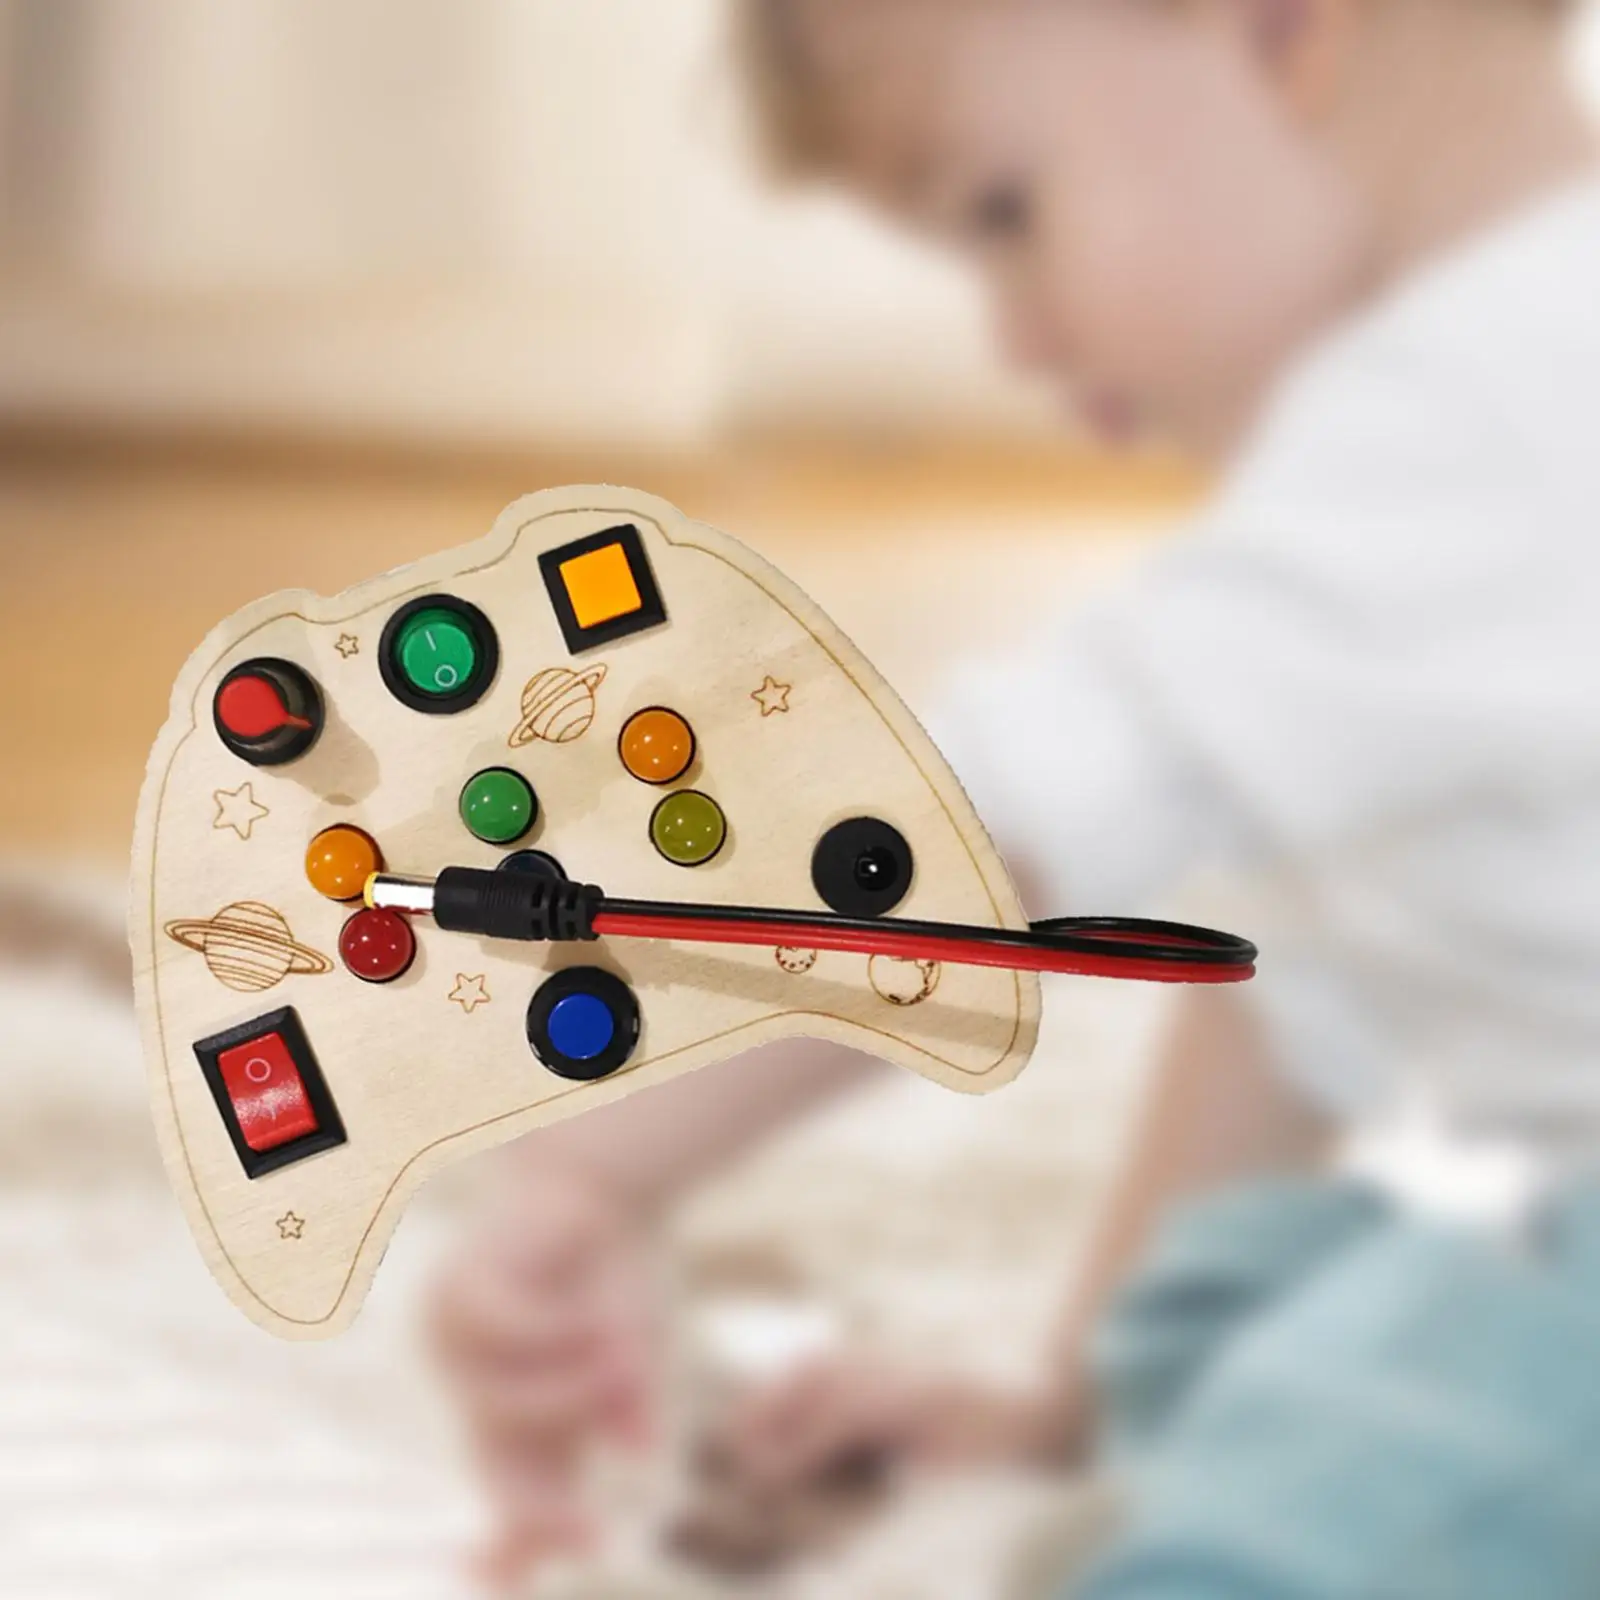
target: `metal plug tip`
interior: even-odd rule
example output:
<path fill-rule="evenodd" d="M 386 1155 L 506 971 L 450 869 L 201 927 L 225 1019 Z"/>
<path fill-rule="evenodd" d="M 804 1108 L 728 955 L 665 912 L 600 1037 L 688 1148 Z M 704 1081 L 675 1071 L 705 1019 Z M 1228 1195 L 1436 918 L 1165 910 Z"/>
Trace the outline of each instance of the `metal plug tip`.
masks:
<path fill-rule="evenodd" d="M 364 895 L 367 905 L 376 908 L 391 909 L 413 915 L 431 915 L 434 907 L 435 883 L 432 879 L 379 873 L 369 879 Z"/>

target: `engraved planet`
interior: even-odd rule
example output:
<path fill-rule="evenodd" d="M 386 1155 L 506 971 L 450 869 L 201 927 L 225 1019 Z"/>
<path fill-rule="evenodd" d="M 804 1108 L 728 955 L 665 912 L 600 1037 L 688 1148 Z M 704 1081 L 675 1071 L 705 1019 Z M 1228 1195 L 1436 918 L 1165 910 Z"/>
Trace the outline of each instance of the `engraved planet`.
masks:
<path fill-rule="evenodd" d="M 868 973 L 872 987 L 881 998 L 896 1006 L 909 1007 L 922 1003 L 935 991 L 942 975 L 942 964 L 933 960 L 913 960 L 879 954 L 869 958 Z"/>
<path fill-rule="evenodd" d="M 257 902 L 238 902 L 225 906 L 209 919 L 181 919 L 165 924 L 165 933 L 181 945 L 202 955 L 212 975 L 228 988 L 247 993 L 269 989 L 290 975 L 326 974 L 332 970 L 332 962 L 321 953 L 297 942 L 285 918 L 273 907 Z"/>
<path fill-rule="evenodd" d="M 518 748 L 536 741 L 563 744 L 579 739 L 590 729 L 596 714 L 595 693 L 605 678 L 607 670 L 605 664 L 597 664 L 580 673 L 566 668 L 556 667 L 545 669 L 528 681 L 522 693 L 522 718 L 507 741 L 511 748 Z"/>
<path fill-rule="evenodd" d="M 778 947 L 775 951 L 775 959 L 781 969 L 792 974 L 802 974 L 810 970 L 815 964 L 818 958 L 818 950 L 798 947 Z"/>

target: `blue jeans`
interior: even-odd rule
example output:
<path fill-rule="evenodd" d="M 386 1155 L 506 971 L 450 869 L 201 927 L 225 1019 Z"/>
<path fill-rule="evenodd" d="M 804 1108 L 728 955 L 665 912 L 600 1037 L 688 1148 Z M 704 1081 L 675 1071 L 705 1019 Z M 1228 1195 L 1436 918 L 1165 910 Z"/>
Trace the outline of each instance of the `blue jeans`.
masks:
<path fill-rule="evenodd" d="M 1111 1452 L 1129 1487 L 1129 1519 L 1107 1556 L 1069 1592 L 1083 1600 L 1585 1600 L 1600 1596 L 1600 1191 L 1578 1192 L 1551 1206 L 1534 1240 L 1522 1249 L 1400 1216 L 1354 1185 L 1270 1183 L 1236 1190 L 1189 1209 L 1159 1237 L 1151 1259 L 1103 1324 L 1095 1353 Z"/>

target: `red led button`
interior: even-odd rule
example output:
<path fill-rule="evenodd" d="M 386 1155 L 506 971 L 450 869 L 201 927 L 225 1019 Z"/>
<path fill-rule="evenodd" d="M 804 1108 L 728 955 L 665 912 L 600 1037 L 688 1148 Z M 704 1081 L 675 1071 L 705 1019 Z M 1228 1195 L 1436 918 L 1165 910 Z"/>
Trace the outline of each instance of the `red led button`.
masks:
<path fill-rule="evenodd" d="M 235 1114 L 243 1140 L 255 1152 L 265 1152 L 317 1132 L 318 1125 L 299 1072 L 283 1039 L 275 1032 L 219 1053 L 216 1064 Z"/>
<path fill-rule="evenodd" d="M 402 976 L 410 968 L 416 952 L 415 936 L 408 921 L 398 913 L 388 909 L 369 908 L 356 912 L 345 924 L 339 939 L 339 952 L 348 970 L 365 981 L 377 984 L 392 982 Z"/>

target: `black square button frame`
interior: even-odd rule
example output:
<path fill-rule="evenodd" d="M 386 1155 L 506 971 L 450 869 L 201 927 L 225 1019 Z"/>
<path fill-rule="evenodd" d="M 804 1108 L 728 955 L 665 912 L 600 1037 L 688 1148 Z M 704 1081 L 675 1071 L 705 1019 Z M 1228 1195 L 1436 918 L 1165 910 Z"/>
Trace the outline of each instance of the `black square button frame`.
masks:
<path fill-rule="evenodd" d="M 298 1015 L 292 1007 L 285 1007 L 195 1043 L 193 1048 L 233 1146 L 247 1177 L 253 1180 L 348 1142 L 344 1126 Z M 316 1131 L 267 1151 L 254 1151 L 245 1139 L 219 1066 L 221 1054 L 275 1032 L 282 1040 L 299 1075 L 318 1125 Z"/>
<path fill-rule="evenodd" d="M 542 554 L 539 558 L 541 572 L 569 652 L 574 656 L 663 624 L 669 619 L 637 526 L 628 524 L 607 529 Z M 641 602 L 637 609 L 586 628 L 578 622 L 560 570 L 566 562 L 611 546 L 621 546 Z"/>

